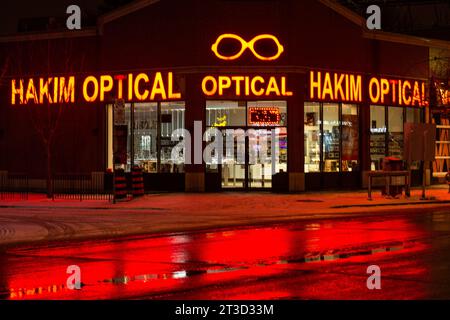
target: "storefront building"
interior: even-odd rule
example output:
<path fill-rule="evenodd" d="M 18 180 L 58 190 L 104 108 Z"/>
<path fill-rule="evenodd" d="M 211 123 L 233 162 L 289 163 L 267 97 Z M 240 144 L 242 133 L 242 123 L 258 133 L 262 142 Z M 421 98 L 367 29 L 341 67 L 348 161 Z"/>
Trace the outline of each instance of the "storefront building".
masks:
<path fill-rule="evenodd" d="M 290 192 L 336 188 L 364 188 L 367 171 L 380 169 L 381 160 L 386 156 L 403 157 L 403 123 L 427 121 L 429 101 L 428 63 L 430 46 L 450 46 L 445 42 L 366 30 L 364 19 L 330 1 L 180 1 L 162 1 L 144 1 L 115 11 L 99 18 L 97 28 L 56 34 L 22 35 L 0 39 L 0 55 L 9 63 L 2 78 L 0 93 L 0 171 L 27 172 L 38 188 L 43 184 L 49 166 L 54 173 L 105 172 L 123 167 L 128 172 L 134 165 L 144 169 L 146 190 L 197 191 L 242 190 L 268 190 Z M 421 177 L 419 165 L 413 164 L 413 176 Z M 223 146 L 219 154 L 209 148 L 219 143 Z M 204 151 L 212 156 L 205 162 Z"/>

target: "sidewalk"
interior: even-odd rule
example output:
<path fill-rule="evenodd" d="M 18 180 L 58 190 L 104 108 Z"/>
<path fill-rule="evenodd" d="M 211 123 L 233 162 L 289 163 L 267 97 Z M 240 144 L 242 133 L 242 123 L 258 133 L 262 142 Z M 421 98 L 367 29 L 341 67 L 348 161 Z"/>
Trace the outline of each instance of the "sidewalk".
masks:
<path fill-rule="evenodd" d="M 315 219 L 353 217 L 373 215 L 387 215 L 395 213 L 416 213 L 424 210 L 433 210 L 450 213 L 450 195 L 446 186 L 429 188 L 426 195 L 434 200 L 420 201 L 421 190 L 413 190 L 410 199 L 384 199 L 378 190 L 374 192 L 372 201 L 367 201 L 367 192 L 362 191 L 342 192 L 320 192 L 296 194 L 288 194 L 232 192 L 195 194 L 185 193 L 171 193 L 151 194 L 131 201 L 114 204 L 104 201 L 51 200 L 42 195 L 30 195 L 29 201 L 0 201 L 0 246 L 24 243 L 64 240 L 102 238 L 111 238 L 119 236 L 177 232 L 218 228 Z"/>

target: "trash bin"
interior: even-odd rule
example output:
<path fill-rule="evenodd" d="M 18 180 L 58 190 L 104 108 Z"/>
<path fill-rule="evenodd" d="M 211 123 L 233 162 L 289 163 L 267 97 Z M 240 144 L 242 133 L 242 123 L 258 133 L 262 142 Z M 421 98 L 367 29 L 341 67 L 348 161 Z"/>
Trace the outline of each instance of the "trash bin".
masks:
<path fill-rule="evenodd" d="M 382 170 L 385 171 L 399 171 L 403 170 L 403 162 L 401 159 L 394 157 L 385 157 L 382 162 Z M 402 194 L 402 186 L 400 185 L 390 185 L 389 190 L 389 196 L 395 197 Z M 401 179 L 405 179 L 402 177 L 392 177 L 391 180 L 391 184 L 396 184 L 396 180 Z M 382 189 L 382 195 L 387 195 L 386 189 L 384 186 Z"/>

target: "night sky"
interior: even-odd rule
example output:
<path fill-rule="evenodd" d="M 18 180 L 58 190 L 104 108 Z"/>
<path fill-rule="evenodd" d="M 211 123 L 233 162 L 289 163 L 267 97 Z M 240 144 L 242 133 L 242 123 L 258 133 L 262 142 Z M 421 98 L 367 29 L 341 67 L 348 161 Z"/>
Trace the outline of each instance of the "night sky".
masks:
<path fill-rule="evenodd" d="M 382 30 L 387 31 L 410 34 L 446 40 L 450 39 L 450 0 L 424 1 L 413 0 L 405 2 L 404 0 L 394 0 L 386 1 L 377 0 L 373 1 L 382 7 Z M 105 13 L 101 9 L 117 7 L 133 0 L 40 0 L 36 1 L 30 0 L 2 0 L 0 3 L 0 35 L 11 34 L 18 32 L 18 24 L 21 19 L 28 18 L 36 18 L 55 17 L 59 18 L 60 24 L 65 25 L 66 10 L 67 6 L 74 4 L 79 5 L 82 11 L 82 26 L 92 25 L 95 24 L 95 18 L 100 13 Z M 363 0 L 340 0 L 339 2 L 357 12 L 361 15 L 365 17 L 365 9 L 367 5 L 367 1 Z M 44 29 L 35 29 L 33 30 L 20 30 L 23 31 L 44 31 Z"/>
<path fill-rule="evenodd" d="M 0 6 L 0 34 L 9 34 L 17 32 L 17 27 L 19 19 L 26 18 L 53 17 L 64 17 L 66 14 L 66 9 L 69 5 L 74 4 L 79 5 L 84 15 L 86 13 L 95 15 L 100 4 L 104 3 L 104 0 L 42 0 L 35 1 L 29 0 L 15 0 L 11 1 L 7 0 L 2 0 Z"/>

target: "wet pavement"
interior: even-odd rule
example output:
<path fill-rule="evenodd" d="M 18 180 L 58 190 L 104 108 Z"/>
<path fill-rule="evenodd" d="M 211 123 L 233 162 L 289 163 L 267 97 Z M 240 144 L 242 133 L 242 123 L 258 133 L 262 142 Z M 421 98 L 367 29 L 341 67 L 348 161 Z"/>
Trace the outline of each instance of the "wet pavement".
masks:
<path fill-rule="evenodd" d="M 214 230 L 210 232 L 180 233 L 167 236 L 135 237 L 111 240 L 53 242 L 48 246 L 41 245 L 9 247 L 0 252 L 0 299 L 7 299 L 450 299 L 450 215 L 447 210 L 427 213 L 311 221 L 260 227 L 252 227 Z M 80 266 L 82 287 L 79 291 L 68 289 L 66 283 L 69 276 L 66 272 L 69 265 Z M 367 267 L 371 265 L 378 265 L 381 269 L 381 290 L 369 290 L 366 285 L 368 276 Z"/>
<path fill-rule="evenodd" d="M 360 191 L 323 192 L 294 194 L 280 194 L 260 192 L 184 193 L 150 194 L 140 198 L 113 204 L 107 201 L 93 200 L 82 201 L 70 199 L 64 199 L 53 201 L 41 195 L 34 195 L 27 201 L 12 200 L 8 201 L 0 201 L 0 247 L 38 243 L 47 243 L 55 241 L 73 241 L 143 235 L 206 230 L 217 228 L 232 228 L 244 226 L 252 226 L 322 219 L 351 218 L 376 215 L 390 217 L 395 213 L 419 213 L 425 210 L 450 210 L 450 195 L 447 188 L 433 188 L 427 192 L 431 200 L 420 201 L 421 190 L 412 190 L 411 198 L 386 199 L 379 193 L 374 194 L 372 201 L 367 201 L 367 193 Z"/>

